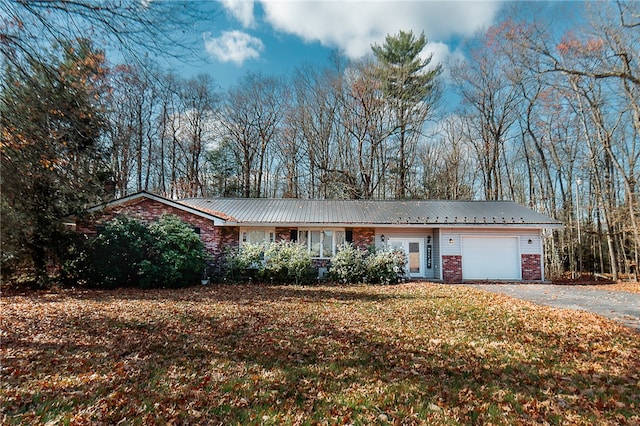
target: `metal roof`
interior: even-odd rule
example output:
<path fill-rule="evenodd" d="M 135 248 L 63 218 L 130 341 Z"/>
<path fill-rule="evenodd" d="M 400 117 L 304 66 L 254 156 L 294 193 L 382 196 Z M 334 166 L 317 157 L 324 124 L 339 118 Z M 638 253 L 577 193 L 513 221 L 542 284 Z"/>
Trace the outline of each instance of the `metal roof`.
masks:
<path fill-rule="evenodd" d="M 328 225 L 427 225 L 450 226 L 479 225 L 493 226 L 506 224 L 520 226 L 553 227 L 561 226 L 560 222 L 511 201 L 471 201 L 387 200 L 328 200 L 251 198 L 247 199 L 227 198 L 188 198 L 177 201 L 186 206 L 225 219 L 228 224 L 275 225 L 305 225 L 309 224 Z"/>

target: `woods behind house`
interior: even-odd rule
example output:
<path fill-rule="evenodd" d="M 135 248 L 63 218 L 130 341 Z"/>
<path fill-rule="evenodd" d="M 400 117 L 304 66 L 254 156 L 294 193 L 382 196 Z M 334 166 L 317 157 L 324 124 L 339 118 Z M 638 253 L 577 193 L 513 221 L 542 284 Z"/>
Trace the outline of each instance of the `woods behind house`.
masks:
<path fill-rule="evenodd" d="M 145 190 L 168 196 L 344 198 L 351 199 L 510 199 L 562 221 L 566 226 L 548 237 L 548 270 L 552 275 L 568 271 L 608 273 L 615 279 L 637 266 L 640 248 L 638 179 L 640 150 L 640 5 L 635 2 L 589 3 L 587 23 L 560 30 L 517 15 L 518 11 L 506 12 L 499 23 L 461 44 L 466 59 L 441 65 L 422 55 L 427 42 L 423 34 L 402 31 L 390 35 L 365 58 L 354 62 L 336 52 L 324 69 L 302 65 L 290 75 L 244 74 L 230 87 L 222 91 L 208 75 L 187 78 L 164 72 L 152 61 L 129 55 L 124 63 L 107 63 L 103 47 L 72 32 L 51 34 L 56 41 L 35 48 L 27 32 L 44 19 L 27 21 L 20 8 L 31 3 L 8 1 L 15 18 L 0 33 L 3 69 L 0 90 L 0 138 L 2 193 L 2 275 L 25 263 L 43 271 L 50 256 L 66 249 L 59 219 L 103 200 Z M 108 33 L 104 12 L 92 9 L 57 11 L 75 17 L 79 12 L 103 21 L 90 21 Z M 141 34 L 153 35 L 153 16 L 142 13 L 122 18 L 139 21 Z M 140 46 L 150 40 L 121 37 Z"/>

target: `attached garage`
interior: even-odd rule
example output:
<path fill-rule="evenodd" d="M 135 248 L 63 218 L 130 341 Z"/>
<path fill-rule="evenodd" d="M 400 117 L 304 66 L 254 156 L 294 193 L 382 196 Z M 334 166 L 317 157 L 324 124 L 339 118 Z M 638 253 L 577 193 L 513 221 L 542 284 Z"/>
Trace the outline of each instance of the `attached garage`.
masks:
<path fill-rule="evenodd" d="M 120 214 L 129 214 L 149 222 L 166 213 L 177 215 L 194 227 L 217 263 L 222 262 L 227 248 L 255 241 L 307 241 L 309 250 L 319 268 L 326 268 L 340 243 L 346 241 L 366 250 L 373 246 L 377 248 L 402 247 L 409 257 L 407 275 L 412 278 L 434 279 L 449 283 L 458 283 L 467 280 L 487 280 L 544 281 L 544 230 L 562 227 L 558 221 L 510 201 L 346 200 L 202 198 L 169 199 L 143 191 L 89 209 L 92 218 L 87 221 L 80 219 L 75 228 L 86 235 L 96 235 L 98 226 Z"/>
<path fill-rule="evenodd" d="M 462 236 L 461 246 L 462 252 L 462 278 L 465 280 L 521 280 L 521 265 L 519 249 L 519 241 L 518 237 L 494 236 Z"/>

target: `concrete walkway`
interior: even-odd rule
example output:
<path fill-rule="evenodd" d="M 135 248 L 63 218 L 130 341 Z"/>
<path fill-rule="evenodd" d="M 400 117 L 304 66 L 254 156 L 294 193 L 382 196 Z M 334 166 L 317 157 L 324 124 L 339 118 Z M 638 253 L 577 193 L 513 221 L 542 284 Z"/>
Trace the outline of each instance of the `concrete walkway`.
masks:
<path fill-rule="evenodd" d="M 471 284 L 470 287 L 506 295 L 544 305 L 561 308 L 589 311 L 619 322 L 640 331 L 640 294 L 599 289 L 586 286 L 553 285 L 548 284 Z"/>

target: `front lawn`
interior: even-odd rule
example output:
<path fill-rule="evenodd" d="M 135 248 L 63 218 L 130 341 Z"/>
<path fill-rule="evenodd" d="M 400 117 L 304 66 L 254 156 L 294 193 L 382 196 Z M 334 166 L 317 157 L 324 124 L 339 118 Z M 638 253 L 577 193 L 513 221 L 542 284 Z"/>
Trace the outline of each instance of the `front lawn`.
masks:
<path fill-rule="evenodd" d="M 640 334 L 596 315 L 551 309 L 460 286 L 411 283 L 397 286 L 314 287 L 286 286 L 217 286 L 170 290 L 69 291 L 2 297 L 0 421 L 4 424 L 117 424 L 286 424 L 541 424 L 640 424 Z"/>

